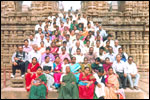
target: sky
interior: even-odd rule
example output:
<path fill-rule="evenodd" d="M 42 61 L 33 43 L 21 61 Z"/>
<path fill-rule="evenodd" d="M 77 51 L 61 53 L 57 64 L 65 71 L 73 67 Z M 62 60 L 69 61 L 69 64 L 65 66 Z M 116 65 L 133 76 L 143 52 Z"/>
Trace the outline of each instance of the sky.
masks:
<path fill-rule="evenodd" d="M 81 7 L 80 3 L 81 5 L 81 1 L 62 1 L 62 3 L 64 6 L 64 10 L 67 11 L 69 10 L 72 5 L 73 10 L 80 9 Z M 31 6 L 31 2 L 33 1 L 23 1 L 23 5 L 28 5 L 30 7 Z M 107 1 L 110 3 L 112 1 Z M 60 1 L 59 0 L 59 2 L 60 2 Z"/>

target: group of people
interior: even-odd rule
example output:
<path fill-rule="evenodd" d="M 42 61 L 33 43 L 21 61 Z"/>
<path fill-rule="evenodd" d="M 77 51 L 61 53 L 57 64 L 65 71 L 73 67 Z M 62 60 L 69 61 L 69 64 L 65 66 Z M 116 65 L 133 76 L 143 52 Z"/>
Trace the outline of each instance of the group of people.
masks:
<path fill-rule="evenodd" d="M 45 18 L 45 22 L 40 21 L 35 27 L 35 35 L 31 34 L 29 38 L 24 41 L 24 45 L 19 45 L 17 51 L 13 54 L 12 59 L 12 70 L 13 72 L 11 76 L 13 78 L 15 77 L 16 69 L 21 69 L 21 78 L 25 77 L 26 83 L 26 91 L 30 92 L 29 97 L 31 99 L 42 99 L 47 97 L 48 91 L 52 91 L 54 87 L 59 91 L 58 99 L 91 99 L 95 98 L 100 99 L 110 99 L 125 98 L 123 91 L 127 86 L 127 82 L 128 80 L 131 89 L 138 89 L 138 83 L 140 76 L 138 73 L 136 65 L 133 61 L 133 57 L 126 54 L 123 49 L 119 44 L 119 40 L 113 40 L 111 34 L 107 34 L 105 30 L 101 27 L 103 26 L 97 22 L 94 24 L 92 20 L 84 14 L 82 15 L 77 11 L 73 13 L 69 11 L 68 13 L 64 13 L 64 12 L 57 14 L 54 16 L 50 12 L 49 18 Z M 135 79 L 134 81 L 131 79 Z"/>

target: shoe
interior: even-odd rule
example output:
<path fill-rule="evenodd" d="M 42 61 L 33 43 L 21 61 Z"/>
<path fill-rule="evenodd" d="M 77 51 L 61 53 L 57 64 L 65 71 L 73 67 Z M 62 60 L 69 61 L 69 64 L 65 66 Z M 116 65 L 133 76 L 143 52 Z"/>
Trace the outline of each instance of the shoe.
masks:
<path fill-rule="evenodd" d="M 132 87 L 129 88 L 132 90 L 134 90 L 134 88 Z"/>
<path fill-rule="evenodd" d="M 21 75 L 22 78 L 24 78 L 24 75 Z"/>
<path fill-rule="evenodd" d="M 99 97 L 99 99 L 104 99 L 103 95 L 102 97 Z"/>
<path fill-rule="evenodd" d="M 15 77 L 12 73 L 11 76 L 11 78 L 14 78 Z"/>
<path fill-rule="evenodd" d="M 137 90 L 138 90 L 140 89 L 136 86 L 133 87 Z"/>

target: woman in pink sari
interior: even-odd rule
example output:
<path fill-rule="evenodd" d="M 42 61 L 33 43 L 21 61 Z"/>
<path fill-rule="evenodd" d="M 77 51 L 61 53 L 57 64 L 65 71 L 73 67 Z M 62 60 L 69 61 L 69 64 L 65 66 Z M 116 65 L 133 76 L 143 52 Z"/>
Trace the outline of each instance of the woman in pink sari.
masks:
<path fill-rule="evenodd" d="M 54 56 L 54 57 L 58 56 L 58 52 L 59 48 L 57 47 L 55 42 L 52 42 L 51 45 L 50 49 L 52 50 L 50 51 Z"/>
<path fill-rule="evenodd" d="M 104 74 L 108 74 L 108 70 L 112 65 L 112 63 L 111 63 L 109 58 L 107 56 L 105 59 L 105 63 L 103 64 Z"/>
<path fill-rule="evenodd" d="M 30 91 L 31 86 L 31 82 L 33 78 L 34 80 L 33 74 L 36 72 L 37 68 L 41 65 L 37 62 L 37 58 L 35 57 L 32 58 L 32 63 L 29 63 L 26 75 L 25 74 L 26 86 L 26 90 L 29 91 Z"/>
<path fill-rule="evenodd" d="M 54 70 L 54 81 L 55 83 L 54 84 L 56 88 L 59 88 L 60 86 L 60 78 L 62 73 L 61 68 L 62 70 L 62 64 L 60 62 L 60 57 L 58 56 L 56 56 L 55 61 L 53 64 Z"/>
<path fill-rule="evenodd" d="M 119 82 L 117 76 L 113 73 L 113 69 L 111 66 L 108 70 L 107 78 L 105 80 L 106 87 L 105 88 L 105 97 L 103 98 L 108 99 L 118 99 L 116 91 L 119 89 Z"/>

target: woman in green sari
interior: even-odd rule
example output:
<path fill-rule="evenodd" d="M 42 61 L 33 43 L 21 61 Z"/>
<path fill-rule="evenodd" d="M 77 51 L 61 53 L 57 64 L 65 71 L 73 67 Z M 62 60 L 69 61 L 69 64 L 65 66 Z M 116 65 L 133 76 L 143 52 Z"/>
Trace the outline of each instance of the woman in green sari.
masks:
<path fill-rule="evenodd" d="M 33 78 L 31 84 L 32 85 L 30 90 L 29 99 L 46 99 L 46 97 L 48 93 L 48 89 L 46 85 L 47 80 L 46 76 L 42 73 L 42 68 L 40 67 L 38 67 L 36 73 L 33 74 Z"/>
<path fill-rule="evenodd" d="M 78 88 L 76 83 L 76 79 L 74 75 L 72 75 L 74 74 L 70 72 L 70 68 L 68 65 L 66 68 L 66 74 L 64 74 L 62 75 L 60 80 L 61 84 L 61 86 L 59 90 L 59 94 L 58 99 L 79 99 L 79 95 Z"/>

